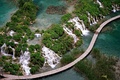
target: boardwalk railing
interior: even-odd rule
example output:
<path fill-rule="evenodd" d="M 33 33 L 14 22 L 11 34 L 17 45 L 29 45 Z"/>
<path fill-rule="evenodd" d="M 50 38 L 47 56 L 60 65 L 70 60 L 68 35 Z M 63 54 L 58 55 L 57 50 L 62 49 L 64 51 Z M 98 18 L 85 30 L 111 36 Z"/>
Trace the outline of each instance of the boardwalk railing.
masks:
<path fill-rule="evenodd" d="M 100 26 L 96 31 L 96 34 L 95 32 L 90 43 L 86 51 L 79 57 L 72 62 L 62 67 L 49 71 L 37 74 L 26 76 L 18 76 L 6 74 L 4 74 L 2 75 L 7 78 L 2 79 L 4 80 L 7 79 L 5 80 L 12 79 L 30 79 L 43 77 L 54 74 L 61 72 L 68 69 L 69 68 L 70 68 L 80 61 L 81 60 L 83 59 L 89 54 L 93 47 L 99 34 L 106 24 L 110 23 L 110 22 L 115 20 L 119 18 L 120 18 L 120 15 L 116 16 L 107 20 L 108 21 L 103 22 Z"/>

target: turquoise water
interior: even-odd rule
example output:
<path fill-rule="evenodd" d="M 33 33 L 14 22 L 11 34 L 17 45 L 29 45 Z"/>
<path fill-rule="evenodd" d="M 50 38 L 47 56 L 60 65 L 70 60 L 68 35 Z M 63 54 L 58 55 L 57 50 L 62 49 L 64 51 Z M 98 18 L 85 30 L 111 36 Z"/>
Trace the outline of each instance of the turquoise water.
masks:
<path fill-rule="evenodd" d="M 107 25 L 106 27 L 111 27 L 112 29 L 113 30 L 109 30 L 105 32 L 102 32 L 99 37 L 96 43 L 95 47 L 99 49 L 101 50 L 99 51 L 103 51 L 102 52 L 107 54 L 110 55 L 114 55 L 120 57 L 120 19 L 115 21 L 114 21 Z"/>
<path fill-rule="evenodd" d="M 95 48 L 99 48 L 101 52 L 111 55 L 112 53 L 112 55 L 119 56 L 120 58 L 120 35 L 119 37 L 120 33 L 120 20 L 117 20 L 111 23 L 106 26 L 107 28 L 107 26 L 112 28 L 112 30 L 104 32 L 102 32 L 98 38 L 98 39 L 95 45 Z M 59 23 L 60 19 L 62 15 L 54 14 L 55 15 L 46 14 L 45 12 L 48 6 L 51 5 L 65 5 L 65 2 L 61 0 L 34 0 L 34 1 L 40 8 L 39 13 L 38 11 L 36 22 L 33 26 L 34 27 L 42 29 L 48 28 L 47 27 L 54 23 Z M 71 68 L 72 69 L 69 69 L 61 73 L 59 73 L 55 75 L 50 76 L 41 78 L 37 80 L 85 80 L 83 76 L 82 76 Z M 9 20 L 10 20 L 11 13 L 13 13 L 16 9 L 15 5 L 14 5 L 11 3 L 10 3 L 5 0 L 0 0 L 0 26 L 2 26 Z M 90 33 L 90 35 L 85 37 L 83 37 L 84 43 L 82 47 L 87 48 L 92 37 L 93 33 Z M 111 16 L 106 17 L 109 18 L 115 15 L 111 15 Z M 117 15 L 120 14 L 120 13 L 115 14 Z"/>
<path fill-rule="evenodd" d="M 41 29 L 41 28 L 45 29 L 46 28 L 52 24 L 55 23 L 59 23 L 60 21 L 60 19 L 62 15 L 54 14 L 55 15 L 46 14 L 45 12 L 48 6 L 51 5 L 65 5 L 65 2 L 61 0 L 34 0 L 34 1 L 40 8 L 39 13 L 38 11 L 36 22 L 37 20 L 36 24 L 33 25 L 33 26 Z M 14 4 L 9 2 L 6 0 L 0 0 L 0 26 L 3 26 L 6 22 L 10 20 L 11 14 L 17 9 L 15 5 Z M 61 73 L 51 76 L 38 79 L 39 80 L 84 80 L 84 78 L 78 73 L 72 69 L 68 69 L 70 70 L 67 70 Z"/>
<path fill-rule="evenodd" d="M 34 0 L 35 4 L 39 6 L 39 10 L 37 15 L 36 22 L 33 26 L 35 28 L 44 29 L 48 28 L 51 24 L 58 23 L 59 23 L 62 16 L 63 15 L 53 14 L 47 14 L 46 11 L 47 7 L 51 5 L 58 6 L 63 6 L 64 5 L 65 7 L 66 3 L 62 0 Z"/>
<path fill-rule="evenodd" d="M 64 6 L 62 5 L 66 6 L 66 3 L 62 0 L 34 0 L 35 4 L 37 4 L 39 6 L 40 10 L 39 10 L 37 15 L 36 22 L 34 25 L 31 26 L 34 28 L 45 29 L 49 27 L 50 25 L 55 23 L 59 23 L 62 16 L 63 15 L 53 14 L 47 14 L 46 11 L 47 7 L 51 5 L 58 6 Z M 37 80 L 84 80 L 84 79 L 79 73 L 75 71 L 71 68 L 71 69 L 65 71 L 61 73 L 46 77 L 44 77 Z"/>
<path fill-rule="evenodd" d="M 10 20 L 11 15 L 16 9 L 17 11 L 17 7 L 11 2 L 7 0 L 0 0 L 0 27 L 4 26 L 6 22 Z"/>
<path fill-rule="evenodd" d="M 45 77 L 38 79 L 33 79 L 36 80 L 84 80 L 84 78 L 78 73 L 72 69 L 67 70 L 65 71 L 51 76 Z"/>
<path fill-rule="evenodd" d="M 101 52 L 106 54 L 115 56 L 120 57 L 120 19 L 116 20 L 112 22 L 105 26 L 106 27 L 111 28 L 111 30 L 108 30 L 104 32 L 101 32 L 95 44 L 94 48 L 98 48 Z M 90 42 L 93 35 L 93 33 L 90 33 L 89 36 L 87 36 L 83 37 L 84 44 L 82 46 L 85 50 L 88 46 Z M 111 18 L 112 17 L 120 14 L 120 12 L 118 12 L 113 14 L 112 14 L 108 16 L 105 17 L 107 18 Z"/>

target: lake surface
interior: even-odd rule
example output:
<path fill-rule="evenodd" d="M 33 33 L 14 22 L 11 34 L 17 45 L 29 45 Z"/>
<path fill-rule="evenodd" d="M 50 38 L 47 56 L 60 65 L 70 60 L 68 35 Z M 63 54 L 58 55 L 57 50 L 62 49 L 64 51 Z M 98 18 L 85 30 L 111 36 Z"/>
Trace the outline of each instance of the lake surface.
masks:
<path fill-rule="evenodd" d="M 16 5 L 11 2 L 7 0 L 0 0 L 0 27 L 4 26 L 6 23 L 6 22 L 10 20 L 11 16 L 11 14 L 15 12 L 17 9 L 17 7 L 15 6 Z"/>
<path fill-rule="evenodd" d="M 45 29 L 49 27 L 50 25 L 55 23 L 59 23 L 61 18 L 63 15 L 53 14 L 54 15 L 50 14 L 46 14 L 46 10 L 48 6 L 52 5 L 57 6 L 64 5 L 64 7 L 66 3 L 64 1 L 60 0 L 34 0 L 35 4 L 39 6 L 40 8 L 40 9 L 37 14 L 36 22 L 33 26 L 33 27 L 41 29 Z M 0 0 L 0 27 L 5 25 L 7 21 L 9 21 L 11 17 L 11 14 L 15 12 L 17 9 L 17 8 L 13 3 L 8 1 L 9 0 Z M 84 80 L 84 79 L 79 73 L 75 71 L 71 68 L 71 69 L 65 71 L 61 73 L 47 77 L 41 78 L 37 80 Z"/>
<path fill-rule="evenodd" d="M 101 33 L 98 38 L 97 43 L 96 41 L 95 48 L 101 49 L 100 50 L 100 51 L 106 54 L 110 55 L 114 55 L 120 57 L 120 19 L 115 21 L 114 21 L 107 25 L 106 27 L 108 27 L 112 28 L 112 29 Z M 48 6 L 53 5 L 65 5 L 66 3 L 64 1 L 60 0 L 34 0 L 35 4 L 39 6 L 40 8 L 39 12 L 37 14 L 36 22 L 33 26 L 33 28 L 36 27 L 34 28 L 44 29 L 48 28 L 51 24 L 55 23 L 59 23 L 60 21 L 60 19 L 62 15 L 55 14 L 51 15 L 52 14 L 46 14 L 46 10 Z M 61 73 L 56 74 L 51 76 L 45 77 L 38 79 L 36 80 L 85 80 L 83 76 L 77 72 L 72 68 L 70 69 L 69 69 Z M 16 6 L 12 3 L 11 3 L 6 0 L 0 0 L 0 27 L 4 25 L 6 22 L 10 20 L 11 14 L 16 10 L 17 10 Z M 85 49 L 88 47 L 89 43 L 90 42 L 93 35 L 93 33 L 90 33 L 88 36 L 84 37 L 83 36 L 84 43 L 82 47 Z M 110 14 L 112 15 L 105 17 L 108 18 L 109 18 L 116 15 L 120 14 L 120 13 L 115 13 L 117 14 Z"/>
<path fill-rule="evenodd" d="M 101 32 L 95 44 L 94 48 L 98 48 L 101 52 L 107 54 L 107 55 L 111 55 L 115 56 L 120 57 L 120 19 L 116 20 L 112 22 L 105 26 L 105 28 L 109 28 L 110 29 L 103 32 Z M 87 48 L 90 42 L 93 35 L 93 33 L 90 33 L 89 36 L 87 36 L 83 37 L 83 39 L 84 43 L 82 47 L 85 49 Z M 120 12 L 116 12 L 118 13 L 113 13 L 110 15 L 105 17 L 108 19 L 112 17 L 120 14 Z"/>
<path fill-rule="evenodd" d="M 50 24 L 59 23 L 60 23 L 60 20 L 63 15 L 55 14 L 47 14 L 46 11 L 48 7 L 52 5 L 57 6 L 66 6 L 66 3 L 62 0 L 34 0 L 34 2 L 37 6 L 38 4 L 39 9 L 36 20 L 36 22 L 33 26 L 32 24 L 33 28 L 45 29 L 49 27 L 50 26 L 52 25 Z"/>

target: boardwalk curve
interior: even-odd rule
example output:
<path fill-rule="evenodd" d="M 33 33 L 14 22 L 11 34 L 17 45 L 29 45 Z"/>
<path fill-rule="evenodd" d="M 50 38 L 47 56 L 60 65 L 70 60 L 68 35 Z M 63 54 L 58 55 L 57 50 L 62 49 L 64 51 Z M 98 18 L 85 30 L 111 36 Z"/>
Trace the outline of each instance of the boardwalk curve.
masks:
<path fill-rule="evenodd" d="M 85 58 L 90 52 L 92 49 L 96 41 L 99 34 L 106 24 L 110 23 L 110 22 L 115 20 L 119 18 L 120 18 L 120 15 L 116 16 L 112 18 L 109 19 L 101 24 L 97 30 L 96 29 L 97 35 L 95 32 L 90 43 L 88 47 L 84 53 L 79 57 L 72 62 L 62 67 L 49 71 L 37 74 L 26 76 L 21 76 L 11 75 L 3 74 L 4 77 L 7 77 L 2 80 L 14 79 L 30 79 L 43 77 L 54 74 L 61 72 L 68 69 L 69 68 L 70 68 L 80 61 L 81 60 Z"/>

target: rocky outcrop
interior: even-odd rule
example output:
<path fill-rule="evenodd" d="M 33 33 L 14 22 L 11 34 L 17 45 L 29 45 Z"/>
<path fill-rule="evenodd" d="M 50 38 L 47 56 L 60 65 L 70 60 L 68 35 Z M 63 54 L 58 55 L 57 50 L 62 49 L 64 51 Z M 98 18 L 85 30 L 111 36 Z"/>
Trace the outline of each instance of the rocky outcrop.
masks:
<path fill-rule="evenodd" d="M 62 6 L 49 6 L 46 11 L 47 14 L 60 14 L 61 15 L 66 13 L 66 7 Z"/>

